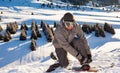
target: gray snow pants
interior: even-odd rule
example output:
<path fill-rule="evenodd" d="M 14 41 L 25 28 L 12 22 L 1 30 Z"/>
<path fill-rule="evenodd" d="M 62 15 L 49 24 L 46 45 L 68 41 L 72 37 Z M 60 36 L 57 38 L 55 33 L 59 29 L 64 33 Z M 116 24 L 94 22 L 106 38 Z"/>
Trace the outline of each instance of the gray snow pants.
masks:
<path fill-rule="evenodd" d="M 67 51 L 66 51 L 62 48 L 55 48 L 55 51 L 58 58 L 58 61 L 62 68 L 63 67 L 67 67 L 69 63 L 67 56 Z M 84 43 L 79 40 L 81 39 L 77 38 L 74 38 L 72 42 L 70 43 L 73 48 L 74 46 L 74 50 L 75 48 L 83 57 L 87 57 L 88 52 L 91 53 L 89 48 L 88 50 L 87 48 L 87 50 L 84 48 L 83 47 Z"/>

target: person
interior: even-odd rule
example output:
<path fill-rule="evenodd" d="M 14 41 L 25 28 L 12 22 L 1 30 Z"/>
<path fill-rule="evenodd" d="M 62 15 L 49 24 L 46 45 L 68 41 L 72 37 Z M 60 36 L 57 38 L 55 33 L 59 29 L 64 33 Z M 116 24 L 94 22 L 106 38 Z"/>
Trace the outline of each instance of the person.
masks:
<path fill-rule="evenodd" d="M 67 13 L 66 12 L 60 21 L 60 23 L 56 28 L 54 33 L 54 37 L 53 44 L 54 45 L 56 54 L 58 59 L 58 63 L 56 63 L 50 66 L 48 70 L 45 72 L 50 72 L 54 70 L 58 67 L 62 67 L 65 68 L 69 65 L 69 61 L 67 57 L 67 52 L 71 54 L 73 56 L 78 59 L 78 60 L 82 66 L 81 68 L 84 70 L 89 70 L 90 66 L 89 65 L 90 62 L 92 62 L 92 57 L 90 49 L 88 45 L 88 43 L 85 36 L 83 31 L 80 25 L 76 22 L 72 13 L 68 12 Z"/>

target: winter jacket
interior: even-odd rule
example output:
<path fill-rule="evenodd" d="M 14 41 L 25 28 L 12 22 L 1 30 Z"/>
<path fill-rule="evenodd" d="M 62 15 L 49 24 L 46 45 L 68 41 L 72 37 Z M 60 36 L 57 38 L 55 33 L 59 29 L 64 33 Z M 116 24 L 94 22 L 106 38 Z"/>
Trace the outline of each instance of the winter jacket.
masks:
<path fill-rule="evenodd" d="M 73 29 L 71 30 L 67 30 L 63 24 L 58 25 L 54 33 L 54 37 L 53 42 L 54 47 L 60 49 L 58 48 L 62 48 L 68 52 L 72 55 L 76 57 L 78 53 L 71 45 L 70 43 L 71 43 L 74 38 L 79 38 L 82 43 L 83 41 L 84 45 L 80 47 L 82 47 L 82 48 L 87 50 L 88 54 L 91 54 L 89 49 L 87 41 L 82 30 L 81 26 L 79 24 L 75 23 L 73 25 Z"/>

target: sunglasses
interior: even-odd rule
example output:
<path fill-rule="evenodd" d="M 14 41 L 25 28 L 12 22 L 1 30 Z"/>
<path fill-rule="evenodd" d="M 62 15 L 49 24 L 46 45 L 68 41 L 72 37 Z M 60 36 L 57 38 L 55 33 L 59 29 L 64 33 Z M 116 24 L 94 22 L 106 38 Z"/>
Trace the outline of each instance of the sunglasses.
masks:
<path fill-rule="evenodd" d="M 74 22 L 66 21 L 64 21 L 65 27 L 73 26 Z"/>

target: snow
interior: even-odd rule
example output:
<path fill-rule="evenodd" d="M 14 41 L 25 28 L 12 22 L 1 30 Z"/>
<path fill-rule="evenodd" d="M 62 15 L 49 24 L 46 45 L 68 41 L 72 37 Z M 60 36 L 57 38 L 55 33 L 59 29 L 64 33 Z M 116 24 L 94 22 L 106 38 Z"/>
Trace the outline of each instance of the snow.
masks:
<path fill-rule="evenodd" d="M 19 25 L 19 27 L 20 28 L 21 23 L 26 22 L 29 27 L 31 26 L 31 24 L 32 20 L 36 21 L 39 25 L 40 27 L 41 20 L 44 20 L 46 24 L 47 23 L 52 27 L 55 20 L 56 22 L 57 20 L 58 24 L 61 18 L 66 12 L 70 12 L 74 14 L 75 18 L 76 21 L 80 24 L 87 23 L 93 25 L 96 23 L 100 23 L 102 25 L 106 22 L 107 22 L 112 25 L 115 29 L 116 34 L 115 35 L 105 32 L 106 37 L 95 37 L 94 32 L 90 34 L 85 34 L 86 37 L 90 46 L 93 57 L 93 61 L 90 65 L 95 67 L 99 68 L 99 69 L 98 73 L 119 73 L 120 69 L 120 45 L 119 47 L 120 41 L 120 16 L 119 14 L 120 12 L 109 12 L 101 10 L 101 8 L 100 7 L 96 8 L 93 9 L 95 10 L 90 10 L 88 6 L 86 6 L 86 10 L 85 11 L 72 9 L 68 10 L 65 8 L 64 7 L 60 9 L 56 8 L 52 9 L 47 7 L 41 8 L 39 3 L 49 3 L 49 1 L 45 0 L 38 0 L 40 1 L 32 0 L 12 0 L 12 2 L 10 2 L 6 0 L 2 1 L 2 0 L 0 2 L 0 13 L 2 10 L 3 14 L 0 14 L 0 17 L 2 17 L 2 21 L 0 21 L 0 24 L 5 31 L 6 26 L 6 24 L 12 22 L 17 21 Z M 38 38 L 36 41 L 37 45 L 37 50 L 35 51 L 31 51 L 29 45 L 30 47 L 30 29 L 26 32 L 28 33 L 26 41 L 20 41 L 19 38 L 20 34 L 20 30 L 19 28 L 18 30 L 16 34 L 12 35 L 12 37 L 13 39 L 8 42 L 4 42 L 0 41 L 0 73 L 45 73 L 45 72 L 51 64 L 55 63 L 57 61 L 52 60 L 49 56 L 51 52 L 54 52 L 54 47 L 51 42 L 47 42 L 47 41 L 43 32 L 42 33 L 42 29 L 38 28 L 41 30 L 42 34 L 42 38 Z M 80 66 L 79 63 L 76 58 L 72 57 L 69 53 L 68 57 L 70 61 L 70 66 Z M 62 68 L 57 68 L 54 72 L 51 73 L 76 73 Z M 34 15 L 30 15 L 33 11 Z M 6 31 L 1 32 L 3 33 Z M 83 72 L 86 73 L 88 72 Z"/>

